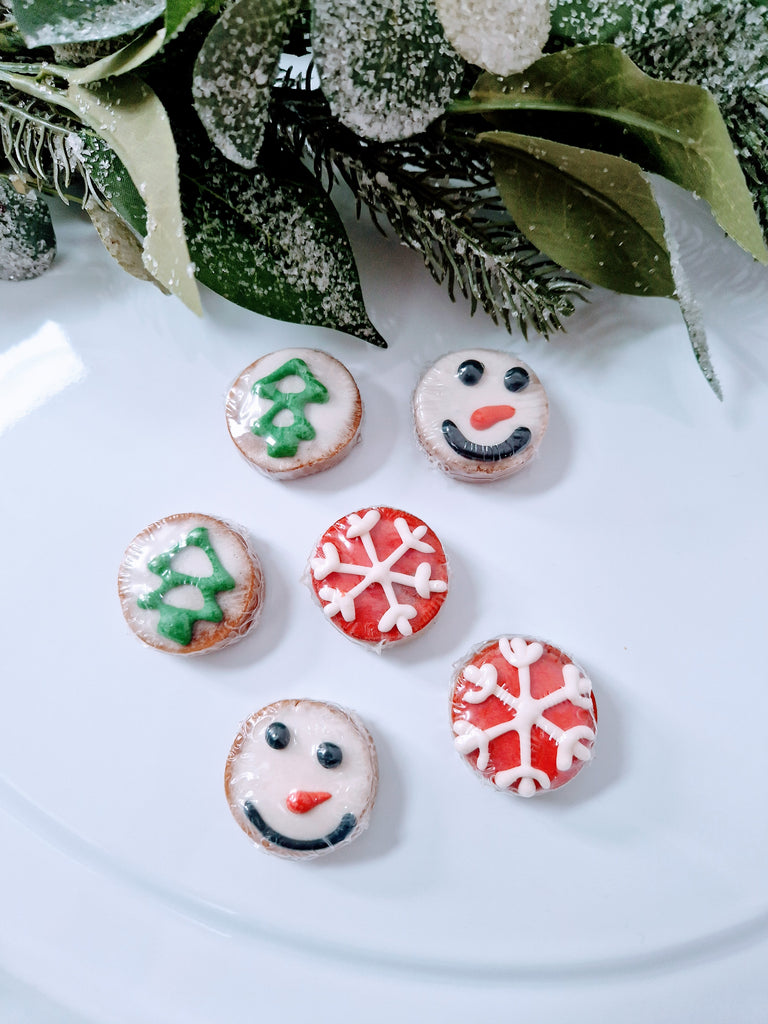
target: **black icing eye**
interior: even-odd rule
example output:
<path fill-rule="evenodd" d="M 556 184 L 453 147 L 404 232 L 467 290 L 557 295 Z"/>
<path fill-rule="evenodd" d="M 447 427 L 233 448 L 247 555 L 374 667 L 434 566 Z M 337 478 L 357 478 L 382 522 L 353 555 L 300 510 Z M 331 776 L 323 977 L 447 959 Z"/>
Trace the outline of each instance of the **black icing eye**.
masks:
<path fill-rule="evenodd" d="M 342 761 L 342 749 L 337 745 L 330 742 L 322 742 L 317 749 L 316 755 L 319 762 L 322 766 L 329 769 L 338 767 Z"/>
<path fill-rule="evenodd" d="M 268 727 L 265 734 L 265 738 L 268 745 L 272 748 L 278 750 L 285 749 L 288 745 L 291 737 L 290 732 L 287 726 L 280 722 L 273 722 Z"/>
<path fill-rule="evenodd" d="M 484 367 L 482 363 L 474 359 L 469 359 L 462 362 L 457 369 L 457 376 L 462 383 L 468 386 L 472 386 L 477 384 L 483 375 Z"/>
<path fill-rule="evenodd" d="M 517 366 L 511 368 L 505 373 L 504 380 L 504 384 L 507 390 L 514 393 L 523 390 L 530 382 L 530 377 L 527 371 L 523 367 Z"/>

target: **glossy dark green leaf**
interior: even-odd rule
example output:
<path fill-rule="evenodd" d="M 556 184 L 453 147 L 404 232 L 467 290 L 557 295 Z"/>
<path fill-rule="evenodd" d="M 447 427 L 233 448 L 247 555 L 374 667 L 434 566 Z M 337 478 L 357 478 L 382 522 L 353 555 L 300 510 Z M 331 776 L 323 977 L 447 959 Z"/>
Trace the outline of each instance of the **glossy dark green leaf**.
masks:
<path fill-rule="evenodd" d="M 79 133 L 83 141 L 81 157 L 99 193 L 133 230 L 143 237 L 147 234 L 147 219 L 146 206 L 123 163 L 101 137 L 86 129 Z"/>
<path fill-rule="evenodd" d="M 488 147 L 499 192 L 520 230 L 543 252 L 560 265 L 596 284 L 629 294 L 672 296 L 675 290 L 661 214 L 646 177 L 639 167 L 621 158 L 568 146 L 548 140 L 506 132 L 492 132 L 481 135 L 478 140 Z"/>
<path fill-rule="evenodd" d="M 313 7 L 312 36 L 313 50 L 324 93 L 335 116 L 360 136 L 380 142 L 406 138 L 422 131 L 444 111 L 460 85 L 465 64 L 447 41 L 432 0 L 400 0 L 396 5 L 389 0 L 315 0 Z"/>
<path fill-rule="evenodd" d="M 498 127 L 521 131 L 520 121 L 509 120 L 524 112 L 536 116 L 536 135 L 573 143 L 577 133 L 580 145 L 621 153 L 633 142 L 632 158 L 646 170 L 660 174 L 706 200 L 721 227 L 755 258 L 768 263 L 768 251 L 739 162 L 717 105 L 707 91 L 691 84 L 652 80 L 616 48 L 607 44 L 572 48 L 540 59 L 522 74 L 502 80 L 486 74 L 480 78 L 473 91 L 474 110 L 489 114 Z M 471 110 L 471 104 L 463 104 L 462 110 Z"/>
<path fill-rule="evenodd" d="M 244 167 L 254 167 L 262 144 L 267 117 L 271 86 L 276 73 L 283 44 L 299 5 L 299 0 L 237 0 L 217 21 L 208 35 L 197 57 L 192 85 L 195 108 L 212 142 L 230 160 Z"/>
<path fill-rule="evenodd" d="M 606 3 L 605 0 L 557 0 L 552 6 L 551 17 L 551 28 L 553 35 L 577 42 L 583 41 L 608 42 L 613 41 L 619 33 L 628 30 L 632 22 L 633 3 L 627 2 Z"/>
<path fill-rule="evenodd" d="M 0 280 L 17 281 L 35 278 L 49 268 L 56 254 L 56 240 L 48 206 L 40 194 L 32 190 L 20 194 L 7 176 L 0 175 Z"/>
<path fill-rule="evenodd" d="M 301 163 L 282 154 L 248 173 L 240 172 L 214 152 L 202 160 L 197 154 L 200 146 L 184 147 L 187 157 L 182 167 L 182 191 L 190 250 L 199 280 L 218 293 L 244 307 L 277 319 L 334 328 L 380 346 L 385 344 L 368 319 L 349 242 L 333 205 Z"/>
<path fill-rule="evenodd" d="M 165 31 L 162 27 L 156 30 L 150 29 L 138 35 L 115 52 L 105 56 L 83 67 L 73 68 L 57 68 L 55 72 L 68 81 L 81 84 L 86 84 L 133 71 L 145 63 L 159 52 L 165 41 Z"/>
<path fill-rule="evenodd" d="M 111 38 L 142 27 L 163 14 L 165 7 L 165 0 L 90 0 L 86 3 L 81 0 L 13 0 L 13 14 L 20 30 L 30 46 L 35 47 L 60 43 L 83 42 Z"/>
<path fill-rule="evenodd" d="M 166 38 L 171 39 L 184 29 L 191 20 L 204 10 L 213 12 L 217 11 L 222 7 L 224 0 L 166 0 L 165 23 Z"/>

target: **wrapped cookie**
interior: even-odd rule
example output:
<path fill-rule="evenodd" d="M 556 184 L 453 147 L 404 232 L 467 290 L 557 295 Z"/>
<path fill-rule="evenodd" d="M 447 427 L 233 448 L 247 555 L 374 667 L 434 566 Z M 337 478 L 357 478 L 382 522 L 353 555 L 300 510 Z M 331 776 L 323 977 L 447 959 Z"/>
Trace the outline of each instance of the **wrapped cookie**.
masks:
<path fill-rule="evenodd" d="M 227 395 L 226 418 L 230 435 L 241 454 L 258 470 L 276 479 L 284 480 L 309 475 L 330 468 L 342 460 L 359 440 L 362 415 L 362 403 L 356 382 L 344 365 L 327 353 L 313 349 L 287 349 L 268 354 L 255 361 L 238 376 Z"/>
<path fill-rule="evenodd" d="M 443 356 L 424 372 L 413 394 L 414 425 L 419 444 L 434 463 L 452 477 L 469 482 L 487 482 L 508 477 L 523 468 L 537 451 L 548 424 L 548 399 L 539 379 L 527 363 L 506 352 L 482 349 L 470 349 Z"/>
<path fill-rule="evenodd" d="M 326 617 L 349 638 L 376 649 L 411 638 L 432 622 L 442 606 L 448 590 L 447 560 L 441 542 L 427 524 L 409 513 L 384 506 L 365 508 L 339 519 L 321 536 L 309 561 L 308 582 Z"/>
<path fill-rule="evenodd" d="M 309 859 L 332 851 L 356 839 L 367 827 L 378 787 L 378 766 L 374 741 L 356 714 L 331 703 L 306 699 L 286 699 L 271 704 L 250 716 L 242 725 L 228 755 L 225 773 L 225 791 L 232 814 L 245 833 L 263 850 L 286 858 Z"/>
<path fill-rule="evenodd" d="M 185 513 L 170 516 L 153 523 L 138 534 L 127 548 L 118 573 L 118 591 L 125 619 L 136 635 L 147 645 L 168 653 L 192 655 L 207 653 L 228 645 L 243 637 L 256 623 L 260 614 L 264 591 L 264 580 L 260 562 L 244 530 L 225 520 L 208 515 Z"/>
<path fill-rule="evenodd" d="M 529 797 L 541 791 L 555 790 L 570 781 L 591 758 L 597 730 L 597 708 L 590 681 L 583 670 L 567 655 L 550 643 L 512 635 L 495 638 L 477 647 L 456 667 L 451 692 L 451 716 L 455 748 L 471 768 L 499 789 Z"/>

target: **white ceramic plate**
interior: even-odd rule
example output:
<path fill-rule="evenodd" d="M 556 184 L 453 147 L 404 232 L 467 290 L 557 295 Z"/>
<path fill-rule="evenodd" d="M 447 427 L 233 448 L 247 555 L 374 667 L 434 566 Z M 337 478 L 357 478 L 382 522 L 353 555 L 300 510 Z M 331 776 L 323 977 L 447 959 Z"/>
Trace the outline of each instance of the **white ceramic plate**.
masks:
<path fill-rule="evenodd" d="M 351 226 L 369 311 L 391 348 L 381 352 L 335 332 L 272 322 L 206 293 L 204 320 L 118 270 L 76 213 L 58 217 L 60 256 L 52 272 L 34 282 L 1 285 L 0 360 L 3 711 L 0 717 L 0 834 L 4 867 L 0 936 L 6 1005 L 14 1021 L 183 1022 L 347 1016 L 365 1021 L 485 1018 L 561 1021 L 566 1014 L 627 1021 L 761 1019 L 768 924 L 766 585 L 768 274 L 725 240 L 694 201 L 678 196 L 676 223 L 726 396 L 720 405 L 698 371 L 675 303 L 595 292 L 558 337 L 526 343 L 448 300 L 411 254 L 362 225 Z M 356 709 L 375 735 L 381 763 L 380 793 L 370 829 L 356 844 L 310 864 L 285 862 L 254 850 L 230 817 L 221 785 L 226 754 L 242 718 L 275 698 L 303 696 L 331 700 Z M 546 637 L 573 654 L 592 676 L 601 713 L 595 760 L 565 790 L 528 801 L 491 791 L 469 773 L 452 749 L 446 698 L 452 664 L 473 645 L 506 631 Z M 115 577 L 124 546 L 150 521 L 181 510 L 217 513 L 247 526 L 266 566 L 268 595 L 262 623 L 243 643 L 205 659 L 177 659 L 148 650 L 125 627 L 116 594 Z M 299 579 L 315 538 L 339 516 L 375 502 L 408 509 L 432 525 L 449 553 L 453 589 L 434 626 L 410 645 L 377 656 L 350 643 L 325 621 Z M 549 392 L 552 419 L 539 456 L 519 476 L 493 485 L 460 485 L 431 467 L 413 441 L 410 393 L 421 369 L 440 353 L 469 346 L 512 348 L 537 370 Z M 365 402 L 364 440 L 343 464 L 313 478 L 279 485 L 244 463 L 227 436 L 222 405 L 231 380 L 260 354 L 291 345 L 322 347 L 349 365 Z"/>

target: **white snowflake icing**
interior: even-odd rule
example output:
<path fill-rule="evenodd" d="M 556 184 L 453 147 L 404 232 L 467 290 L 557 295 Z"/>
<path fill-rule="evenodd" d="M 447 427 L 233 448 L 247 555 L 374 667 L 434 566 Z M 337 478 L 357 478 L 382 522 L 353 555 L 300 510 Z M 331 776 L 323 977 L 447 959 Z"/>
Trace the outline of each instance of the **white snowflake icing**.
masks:
<path fill-rule="evenodd" d="M 427 525 L 421 524 L 412 531 L 403 517 L 395 518 L 394 525 L 402 541 L 381 561 L 372 538 L 372 531 L 381 519 L 379 509 L 370 509 L 362 516 L 351 514 L 345 536 L 349 540 L 360 538 L 371 565 L 364 565 L 342 562 L 339 552 L 333 543 L 327 542 L 322 545 L 323 556 L 313 558 L 310 564 L 314 578 L 320 582 L 333 572 L 362 577 L 360 581 L 347 593 L 327 585 L 319 590 L 320 599 L 328 602 L 324 607 L 324 614 L 330 618 L 340 612 L 346 622 L 354 622 L 356 615 L 355 599 L 373 584 L 381 585 L 389 605 L 378 624 L 379 632 L 386 633 L 395 628 L 404 636 L 412 635 L 411 621 L 418 613 L 413 605 L 399 602 L 394 589 L 395 583 L 410 587 L 422 598 L 428 598 L 433 594 L 447 591 L 447 582 L 432 579 L 430 562 L 421 562 L 413 575 L 395 571 L 394 567 L 406 552 L 414 550 L 424 553 L 433 553 L 435 549 L 421 539 L 427 531 Z"/>
<path fill-rule="evenodd" d="M 578 707 L 592 712 L 591 685 L 575 665 L 569 663 L 562 667 L 563 685 L 540 699 L 531 695 L 530 666 L 542 657 L 543 645 L 520 638 L 501 638 L 499 642 L 499 651 L 507 662 L 518 670 L 520 696 L 516 697 L 498 683 L 496 666 L 489 664 L 465 667 L 464 676 L 479 689 L 464 694 L 462 699 L 471 704 L 480 704 L 494 695 L 515 713 L 512 718 L 482 730 L 465 720 L 456 721 L 453 727 L 456 737 L 453 743 L 458 752 L 465 755 L 478 750 L 477 767 L 480 772 L 487 767 L 490 759 L 489 745 L 493 739 L 513 731 L 518 733 L 520 745 L 520 766 L 496 772 L 491 781 L 500 789 L 507 789 L 519 781 L 517 794 L 530 798 L 536 791 L 536 783 L 545 790 L 550 788 L 551 780 L 544 771 L 533 767 L 531 761 L 531 736 L 534 725 L 546 733 L 557 745 L 556 767 L 558 771 L 566 771 L 571 767 L 574 757 L 584 762 L 591 758 L 591 748 L 581 741 L 593 742 L 595 738 L 595 731 L 584 724 L 564 730 L 545 717 L 544 711 L 567 701 Z"/>

